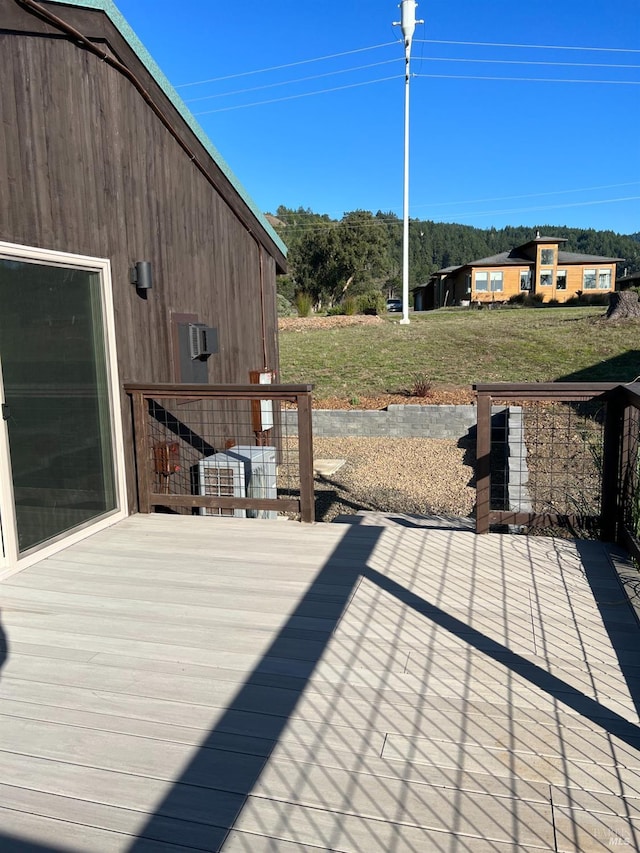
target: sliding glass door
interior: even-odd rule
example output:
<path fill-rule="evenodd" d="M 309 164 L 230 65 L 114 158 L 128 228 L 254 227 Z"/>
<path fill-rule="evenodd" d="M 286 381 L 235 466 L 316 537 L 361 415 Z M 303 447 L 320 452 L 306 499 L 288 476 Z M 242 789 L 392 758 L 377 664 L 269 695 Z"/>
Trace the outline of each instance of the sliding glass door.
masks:
<path fill-rule="evenodd" d="M 0 255 L 0 357 L 3 387 L 3 417 L 7 450 L 3 474 L 10 477 L 15 548 L 20 556 L 119 509 L 115 454 L 113 402 L 105 329 L 105 306 L 102 271 Z M 2 528 L 6 532 L 8 518 L 2 517 Z"/>

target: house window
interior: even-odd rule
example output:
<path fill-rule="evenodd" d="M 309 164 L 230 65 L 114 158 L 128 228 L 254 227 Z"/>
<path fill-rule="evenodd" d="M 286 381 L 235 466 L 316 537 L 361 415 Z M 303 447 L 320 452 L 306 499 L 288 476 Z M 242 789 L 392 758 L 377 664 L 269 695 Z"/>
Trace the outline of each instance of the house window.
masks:
<path fill-rule="evenodd" d="M 540 285 L 543 287 L 549 287 L 553 285 L 553 270 L 546 269 L 548 270 L 540 270 Z"/>
<path fill-rule="evenodd" d="M 583 273 L 583 290 L 591 290 L 596 289 L 596 269 L 585 269 Z"/>
<path fill-rule="evenodd" d="M 542 265 L 553 265 L 555 261 L 555 249 L 541 249 L 540 257 L 540 261 Z"/>
<path fill-rule="evenodd" d="M 468 273 L 465 276 L 465 291 L 467 295 L 471 295 L 471 275 L 472 274 Z"/>
<path fill-rule="evenodd" d="M 503 288 L 503 271 L 492 271 L 490 275 L 491 279 L 491 292 L 502 292 Z"/>
<path fill-rule="evenodd" d="M 520 270 L 520 291 L 531 291 L 531 270 Z"/>
<path fill-rule="evenodd" d="M 475 289 L 478 293 L 480 291 L 484 292 L 488 291 L 488 272 L 475 272 L 474 277 L 475 285 Z"/>
<path fill-rule="evenodd" d="M 567 270 L 558 270 L 556 276 L 556 290 L 566 290 L 567 282 Z"/>
<path fill-rule="evenodd" d="M 611 270 L 604 269 L 598 271 L 598 289 L 605 290 L 610 289 L 611 285 Z"/>

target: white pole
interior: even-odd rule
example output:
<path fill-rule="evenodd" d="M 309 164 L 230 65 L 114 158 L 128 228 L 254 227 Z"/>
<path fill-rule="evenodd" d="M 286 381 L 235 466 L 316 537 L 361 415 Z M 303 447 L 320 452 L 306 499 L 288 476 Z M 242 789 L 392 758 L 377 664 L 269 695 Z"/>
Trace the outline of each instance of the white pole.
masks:
<path fill-rule="evenodd" d="M 416 0 L 402 0 L 400 5 L 401 11 L 401 27 L 404 39 L 405 53 L 405 91 L 404 114 L 404 169 L 403 192 L 403 240 L 402 263 L 402 292 L 403 314 L 400 324 L 409 324 L 409 190 L 409 106 L 410 60 L 412 40 L 415 29 L 416 21 L 415 17 L 417 4 Z"/>

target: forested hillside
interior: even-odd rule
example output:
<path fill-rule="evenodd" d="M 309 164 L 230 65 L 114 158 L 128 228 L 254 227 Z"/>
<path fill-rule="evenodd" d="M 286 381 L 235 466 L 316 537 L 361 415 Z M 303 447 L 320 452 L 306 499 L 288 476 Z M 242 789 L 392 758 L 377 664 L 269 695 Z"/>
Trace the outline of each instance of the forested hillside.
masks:
<path fill-rule="evenodd" d="M 360 210 L 347 213 L 339 220 L 301 208 L 294 210 L 281 206 L 269 218 L 288 247 L 290 272 L 279 284 L 280 292 L 290 299 L 299 291 L 308 292 L 317 303 L 333 304 L 348 294 L 355 295 L 375 290 L 399 292 L 401 279 L 402 221 L 393 213 L 379 211 L 375 214 Z M 584 230 L 543 223 L 533 228 L 515 227 L 482 229 L 464 225 L 411 220 L 409 245 L 410 261 L 410 287 L 425 282 L 434 271 L 448 266 L 460 264 L 508 250 L 533 238 L 537 229 L 543 234 L 566 238 L 565 251 L 624 258 L 618 267 L 619 273 L 640 271 L 640 233 L 626 236 L 609 231 Z"/>

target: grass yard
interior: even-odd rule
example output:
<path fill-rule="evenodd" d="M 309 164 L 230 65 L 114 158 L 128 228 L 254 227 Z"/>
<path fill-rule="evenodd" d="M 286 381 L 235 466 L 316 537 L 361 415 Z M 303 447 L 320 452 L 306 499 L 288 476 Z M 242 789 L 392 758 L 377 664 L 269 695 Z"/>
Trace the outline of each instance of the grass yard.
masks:
<path fill-rule="evenodd" d="M 640 374 L 640 321 L 603 322 L 604 308 L 503 309 L 479 310 L 450 309 L 412 314 L 409 326 L 400 325 L 397 317 L 385 317 L 377 324 L 280 332 L 281 381 L 287 383 L 312 382 L 316 398 L 387 394 L 411 388 L 417 374 L 425 375 L 434 385 L 467 386 L 477 382 L 512 381 L 631 381 Z"/>

